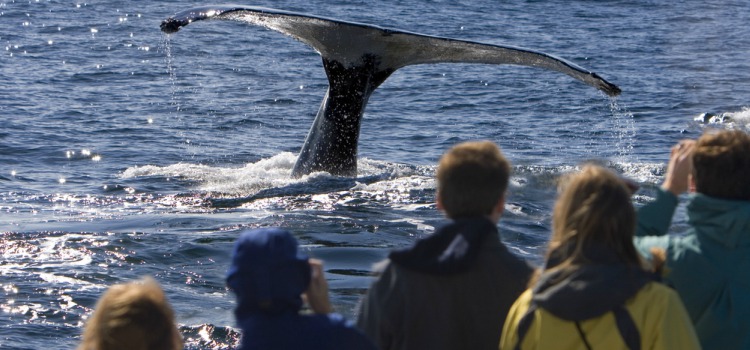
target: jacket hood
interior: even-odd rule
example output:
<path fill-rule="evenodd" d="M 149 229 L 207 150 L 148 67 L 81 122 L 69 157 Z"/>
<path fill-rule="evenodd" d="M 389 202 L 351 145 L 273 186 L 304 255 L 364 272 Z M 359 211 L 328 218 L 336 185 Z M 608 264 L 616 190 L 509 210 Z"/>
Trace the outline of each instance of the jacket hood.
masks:
<path fill-rule="evenodd" d="M 438 229 L 434 234 L 418 241 L 410 248 L 394 251 L 389 254 L 389 260 L 405 268 L 429 274 L 450 274 L 466 271 L 476 260 L 485 237 L 492 235 L 497 236 L 498 232 L 496 225 L 487 218 L 474 218 L 470 219 L 459 219 Z"/>
<path fill-rule="evenodd" d="M 277 228 L 264 228 L 243 231 L 236 242 L 232 254 L 231 264 L 227 274 L 227 285 L 233 290 L 237 297 L 237 308 L 235 312 L 239 319 L 255 313 L 269 313 L 274 314 L 286 312 L 297 312 L 302 306 L 301 294 L 306 290 L 310 282 L 311 274 L 307 256 L 298 253 L 298 245 L 296 240 L 288 231 Z"/>
<path fill-rule="evenodd" d="M 729 200 L 712 197 L 697 193 L 692 195 L 688 208 L 688 220 L 690 225 L 695 228 L 700 233 L 705 235 L 729 248 L 736 248 L 741 246 L 750 247 L 750 201 L 734 200 Z"/>
<path fill-rule="evenodd" d="M 608 254 L 604 251 L 598 251 L 593 254 L 586 254 L 593 262 L 562 269 L 554 269 L 558 262 L 551 258 L 540 277 L 538 281 L 533 288 L 533 302 L 559 318 L 571 321 L 581 321 L 596 317 L 608 312 L 623 304 L 632 297 L 646 284 L 657 279 L 655 275 L 637 266 L 632 266 L 616 261 L 614 251 Z"/>

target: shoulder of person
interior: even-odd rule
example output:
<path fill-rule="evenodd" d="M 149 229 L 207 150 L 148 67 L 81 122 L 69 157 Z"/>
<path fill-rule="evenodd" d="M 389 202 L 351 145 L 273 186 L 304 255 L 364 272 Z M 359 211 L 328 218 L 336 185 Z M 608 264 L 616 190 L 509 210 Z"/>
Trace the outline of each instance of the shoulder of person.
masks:
<path fill-rule="evenodd" d="M 391 267 L 391 263 L 390 259 L 385 259 L 380 261 L 373 264 L 371 268 L 372 274 L 376 276 L 380 276 L 381 275 L 390 267 Z"/>

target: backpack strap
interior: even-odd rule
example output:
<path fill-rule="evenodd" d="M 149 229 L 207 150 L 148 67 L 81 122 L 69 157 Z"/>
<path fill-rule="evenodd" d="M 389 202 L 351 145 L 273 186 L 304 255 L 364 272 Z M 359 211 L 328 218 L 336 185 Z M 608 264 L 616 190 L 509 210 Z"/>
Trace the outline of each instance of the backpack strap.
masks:
<path fill-rule="evenodd" d="M 619 332 L 629 350 L 641 350 L 641 340 L 640 333 L 632 317 L 623 305 L 619 305 L 612 310 Z"/>
<path fill-rule="evenodd" d="M 580 337 L 581 337 L 582 340 L 586 349 L 588 350 L 592 350 L 592 348 L 585 335 L 585 334 L 582 329 L 579 321 L 575 321 L 575 324 Z"/>
<path fill-rule="evenodd" d="M 533 322 L 534 318 L 535 312 L 537 308 L 536 304 L 532 301 L 529 305 L 528 309 L 519 321 L 517 329 L 518 337 L 514 350 L 521 350 L 521 344 L 525 336 Z"/>

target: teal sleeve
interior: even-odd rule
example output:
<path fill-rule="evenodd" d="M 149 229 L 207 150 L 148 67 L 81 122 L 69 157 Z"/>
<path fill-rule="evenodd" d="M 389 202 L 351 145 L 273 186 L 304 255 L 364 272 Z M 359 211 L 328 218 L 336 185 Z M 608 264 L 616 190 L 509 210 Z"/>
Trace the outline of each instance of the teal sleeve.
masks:
<path fill-rule="evenodd" d="M 634 237 L 634 244 L 638 252 L 645 258 L 651 262 L 651 248 L 658 248 L 667 251 L 672 237 L 668 236 L 646 236 L 642 237 Z"/>
<path fill-rule="evenodd" d="M 639 209 L 637 215 L 637 225 L 636 236 L 640 237 L 647 236 L 662 236 L 666 235 L 671 224 L 674 213 L 678 204 L 678 197 L 671 193 L 660 188 L 657 191 L 656 199 L 652 202 L 646 204 Z"/>

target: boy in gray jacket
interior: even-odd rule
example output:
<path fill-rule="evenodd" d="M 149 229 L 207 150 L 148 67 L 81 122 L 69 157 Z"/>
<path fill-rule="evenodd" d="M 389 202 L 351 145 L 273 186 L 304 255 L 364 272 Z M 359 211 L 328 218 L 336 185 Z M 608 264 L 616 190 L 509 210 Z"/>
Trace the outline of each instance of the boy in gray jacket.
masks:
<path fill-rule="evenodd" d="M 391 252 L 388 259 L 383 264 L 379 276 L 361 302 L 357 324 L 382 350 L 399 349 L 497 349 L 504 321 L 509 309 L 515 300 L 526 288 L 532 269 L 526 262 L 510 253 L 500 240 L 497 225 L 503 211 L 510 170 L 510 164 L 495 144 L 486 141 L 466 143 L 455 146 L 442 157 L 437 172 L 437 205 L 452 221 L 427 238 L 418 241 L 410 248 Z"/>

